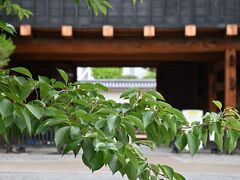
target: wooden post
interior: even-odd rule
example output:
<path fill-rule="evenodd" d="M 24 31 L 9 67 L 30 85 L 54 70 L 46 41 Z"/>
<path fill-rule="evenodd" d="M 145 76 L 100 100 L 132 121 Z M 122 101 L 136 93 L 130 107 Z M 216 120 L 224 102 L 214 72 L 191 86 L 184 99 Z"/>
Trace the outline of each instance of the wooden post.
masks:
<path fill-rule="evenodd" d="M 214 86 L 216 82 L 216 73 L 213 72 L 213 68 L 212 64 L 208 66 L 208 110 L 212 112 L 216 111 L 216 107 L 212 102 L 213 100 L 217 100 L 217 96 L 216 92 L 214 88 Z"/>
<path fill-rule="evenodd" d="M 227 49 L 225 53 L 225 107 L 229 107 L 230 106 L 236 108 L 237 104 L 237 66 L 236 53 L 236 49 Z"/>

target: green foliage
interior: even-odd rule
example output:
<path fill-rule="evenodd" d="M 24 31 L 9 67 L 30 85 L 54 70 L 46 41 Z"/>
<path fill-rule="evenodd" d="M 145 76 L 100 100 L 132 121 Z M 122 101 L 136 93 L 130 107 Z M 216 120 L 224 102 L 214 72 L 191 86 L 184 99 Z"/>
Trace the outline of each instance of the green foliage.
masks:
<path fill-rule="evenodd" d="M 107 14 L 108 10 L 109 9 L 113 9 L 113 7 L 111 3 L 110 4 L 109 0 L 85 0 L 85 1 L 87 4 L 88 8 L 93 10 L 95 15 L 99 15 L 97 14 L 101 13 L 105 15 Z M 134 4 L 136 4 L 138 1 L 143 2 L 143 0 L 129 0 Z M 78 4 L 79 4 L 84 0 L 73 0 Z"/>
<path fill-rule="evenodd" d="M 149 71 L 148 74 L 143 77 L 143 79 L 156 79 L 156 72 L 154 71 Z"/>
<path fill-rule="evenodd" d="M 63 154 L 73 151 L 76 157 L 81 148 L 83 151 L 82 160 L 93 172 L 107 164 L 113 173 L 120 172 L 123 176 L 125 175 L 130 179 L 155 179 L 163 177 L 169 179 L 181 180 L 185 178 L 168 166 L 149 164 L 147 160 L 140 151 L 130 144 L 130 137 L 133 144 L 146 146 L 152 149 L 156 146 L 168 145 L 170 141 L 175 139 L 176 146 L 181 152 L 187 144 L 193 156 L 197 151 L 201 142 L 206 144 L 209 133 L 215 132 L 215 141 L 221 151 L 223 146 L 230 154 L 236 147 L 239 136 L 240 117 L 237 111 L 233 108 L 228 108 L 218 113 L 206 113 L 203 124 L 195 123 L 189 124 L 181 112 L 168 104 L 160 93 L 155 91 L 143 92 L 135 88 L 127 90 L 121 94 L 121 98 L 126 99 L 126 103 L 118 103 L 111 100 L 106 100 L 100 91 L 108 89 L 102 85 L 86 83 L 69 83 L 67 73 L 60 69 L 58 70 L 63 79 L 64 83 L 56 80 L 41 76 L 36 80 L 32 79 L 32 74 L 25 68 L 18 67 L 7 70 L 0 70 L 0 134 L 7 140 L 8 131 L 12 129 L 13 131 L 32 134 L 36 134 L 43 133 L 52 128 L 56 129 L 55 138 L 55 143 L 58 148 L 63 148 Z M 147 135 L 147 140 L 137 140 L 135 135 L 137 130 L 140 130 Z M 36 98 L 29 100 L 29 96 L 33 97 L 35 93 Z M 23 76 L 15 76 L 16 72 Z M 220 103 L 214 103 L 221 108 Z"/>
<path fill-rule="evenodd" d="M 0 11 L 4 11 L 6 14 L 7 15 L 13 14 L 19 16 L 17 17 L 21 20 L 24 18 L 29 18 L 32 14 L 32 12 L 19 6 L 17 3 L 13 3 L 12 0 L 1 0 L 0 3 Z M 11 25 L 2 21 L 0 21 L 0 28 L 5 31 L 11 34 L 12 34 L 16 33 L 15 28 Z"/>
<path fill-rule="evenodd" d="M 33 14 L 28 10 L 21 7 L 16 3 L 12 3 L 12 0 L 0 0 L 0 12 L 5 12 L 7 16 L 8 15 L 12 14 L 17 15 L 20 20 L 21 20 L 24 18 L 29 18 L 30 14 L 31 15 Z M 0 34 L 0 67 L 6 66 L 10 60 L 10 56 L 13 52 L 15 48 L 15 47 L 12 41 L 3 34 Z M 16 31 L 14 27 L 10 24 L 6 22 L 2 21 L 0 21 L 0 30 L 8 33 L 13 35 L 14 33 L 15 35 Z"/>
<path fill-rule="evenodd" d="M 122 73 L 122 68 L 92 68 L 92 74 L 95 79 L 114 79 L 120 77 Z"/>
<path fill-rule="evenodd" d="M 0 67 L 2 67 L 8 65 L 9 59 L 10 61 L 9 57 L 13 52 L 15 48 L 15 46 L 12 41 L 11 39 L 6 38 L 6 36 L 2 34 L 0 36 Z M 1 24 L 0 26 L 1 28 Z"/>
<path fill-rule="evenodd" d="M 122 104 L 104 98 L 99 91 L 108 89 L 102 85 L 86 83 L 69 83 L 67 75 L 63 70 L 58 70 L 65 83 L 56 80 L 41 76 L 36 80 L 32 80 L 32 75 L 26 68 L 18 67 L 7 70 L 0 70 L 0 133 L 6 140 L 9 129 L 18 132 L 33 134 L 43 133 L 52 128 L 56 129 L 55 138 L 55 143 L 58 148 L 63 148 L 63 154 L 73 151 L 76 156 L 81 149 L 84 151 L 82 157 L 84 164 L 94 171 L 99 169 L 104 165 L 108 165 L 114 174 L 118 171 L 123 175 L 125 175 L 130 179 L 153 179 L 159 177 L 166 177 L 172 179 L 176 176 L 178 178 L 177 173 L 169 167 L 164 165 L 150 165 L 145 157 L 131 144 L 129 144 L 131 138 L 134 144 L 139 145 L 147 146 L 154 150 L 155 144 L 168 144 L 172 138 L 176 135 L 176 128 L 181 126 L 175 124 L 178 120 L 179 112 L 176 114 L 169 109 L 169 107 L 160 93 L 154 91 L 150 91 L 145 93 L 137 89 L 133 89 L 123 92 L 122 97 L 129 101 Z M 137 140 L 135 134 L 138 129 L 146 133 L 149 138 L 146 140 Z M 29 96 L 35 96 L 37 98 L 29 100 Z M 150 100 L 157 103 L 149 105 Z M 20 74 L 20 77 L 14 74 Z M 163 104 L 156 102 L 164 102 Z M 164 117 L 168 117 L 166 121 Z M 165 113 L 165 108 L 168 108 Z"/>

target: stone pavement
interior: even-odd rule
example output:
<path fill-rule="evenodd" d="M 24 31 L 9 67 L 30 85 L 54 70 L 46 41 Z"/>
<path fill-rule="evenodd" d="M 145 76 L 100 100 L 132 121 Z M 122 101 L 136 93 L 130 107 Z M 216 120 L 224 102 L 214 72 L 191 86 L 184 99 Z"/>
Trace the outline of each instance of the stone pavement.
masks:
<path fill-rule="evenodd" d="M 27 153 L 19 154 L 10 154 L 0 153 L 0 180 L 57 180 L 61 179 L 68 180 L 119 180 L 123 178 L 118 174 L 112 176 L 108 168 L 106 167 L 92 174 L 90 170 L 81 162 L 81 154 L 76 159 L 71 153 L 61 158 L 61 155 L 57 154 L 55 149 L 51 148 L 29 149 L 28 147 Z M 142 148 L 142 150 L 150 162 L 160 163 L 172 166 L 175 170 L 184 174 L 187 179 L 192 180 L 240 180 L 240 155 L 219 155 L 211 154 L 208 152 L 201 152 L 192 158 L 189 153 L 183 153 L 177 154 L 171 153 L 171 150 L 167 148 L 162 148 L 152 152 L 145 148 Z"/>

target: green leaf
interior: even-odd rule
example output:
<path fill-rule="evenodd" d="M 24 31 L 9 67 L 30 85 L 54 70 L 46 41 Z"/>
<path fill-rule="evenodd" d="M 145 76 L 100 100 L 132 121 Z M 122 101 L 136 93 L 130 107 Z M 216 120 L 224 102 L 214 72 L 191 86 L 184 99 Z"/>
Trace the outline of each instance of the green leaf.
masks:
<path fill-rule="evenodd" d="M 138 145 L 142 145 L 147 146 L 151 148 L 151 150 L 154 150 L 154 145 L 155 145 L 153 141 L 147 140 L 140 140 L 133 142 Z"/>
<path fill-rule="evenodd" d="M 35 105 L 31 104 L 26 104 L 27 109 L 38 119 L 41 119 L 42 115 L 42 111 L 41 108 Z"/>
<path fill-rule="evenodd" d="M 119 171 L 122 166 L 121 163 L 118 162 L 118 157 L 114 154 L 112 158 L 111 159 L 108 164 L 110 169 L 111 169 L 112 173 L 114 174 L 118 171 Z"/>
<path fill-rule="evenodd" d="M 142 113 L 143 117 L 143 123 L 145 129 L 153 120 L 153 117 L 152 119 L 154 112 L 152 111 L 146 111 Z"/>
<path fill-rule="evenodd" d="M 143 123 L 138 117 L 130 115 L 127 115 L 126 117 L 129 121 L 133 122 L 133 124 L 141 130 L 143 131 L 144 130 L 144 126 Z"/>
<path fill-rule="evenodd" d="M 216 132 L 215 132 L 214 136 L 214 140 L 217 145 L 219 150 L 222 151 L 223 143 L 223 135 Z"/>
<path fill-rule="evenodd" d="M 129 161 L 126 168 L 126 173 L 129 180 L 136 180 L 137 178 L 137 170 L 135 166 Z"/>
<path fill-rule="evenodd" d="M 227 153 L 230 153 L 236 148 L 239 136 L 239 132 L 236 130 L 230 129 L 232 130 L 228 130 L 227 133 L 224 144 L 225 149 L 229 152 Z"/>
<path fill-rule="evenodd" d="M 110 116 L 107 120 L 107 124 L 110 132 L 111 132 L 115 129 L 120 125 L 120 121 L 121 121 L 120 117 L 115 115 Z"/>
<path fill-rule="evenodd" d="M 66 154 L 71 151 L 79 147 L 80 147 L 80 145 L 81 139 L 77 139 L 77 140 L 71 143 L 67 143 L 67 145 L 64 149 L 63 151 L 63 155 Z"/>
<path fill-rule="evenodd" d="M 96 128 L 99 129 L 100 129 L 106 126 L 107 124 L 107 119 L 101 119 L 97 121 L 95 125 Z"/>
<path fill-rule="evenodd" d="M 164 97 L 158 92 L 156 91 L 149 91 L 145 94 L 148 94 L 160 100 L 165 101 Z"/>
<path fill-rule="evenodd" d="M 134 142 L 136 139 L 136 133 L 135 129 L 131 123 L 127 121 L 125 121 L 123 122 L 126 128 L 127 132 L 131 137 Z"/>
<path fill-rule="evenodd" d="M 161 137 L 162 134 L 159 132 L 159 128 L 158 124 L 154 121 L 148 125 L 146 129 L 147 137 L 148 139 L 153 141 L 154 142 L 159 146 L 163 143 L 163 139 Z"/>
<path fill-rule="evenodd" d="M 62 144 L 63 144 L 67 135 L 69 135 L 69 133 L 70 127 L 68 126 L 66 127 L 60 128 L 55 134 L 55 139 L 54 137 L 55 143 L 58 149 Z"/>
<path fill-rule="evenodd" d="M 174 176 L 175 180 L 185 180 L 185 179 L 181 174 L 174 172 Z"/>
<path fill-rule="evenodd" d="M 81 136 L 80 131 L 81 130 L 77 127 L 71 126 L 70 131 L 70 135 L 72 139 L 75 139 L 80 137 Z"/>
<path fill-rule="evenodd" d="M 93 156 L 92 157 L 89 162 L 89 164 L 92 169 L 92 171 L 95 171 L 100 169 L 104 164 L 104 155 L 102 151 L 97 151 L 99 152 L 94 152 Z"/>
<path fill-rule="evenodd" d="M 183 123 L 188 123 L 187 119 L 185 117 L 181 111 L 175 108 L 167 107 L 165 109 L 166 112 L 169 112 L 173 114 L 178 117 L 179 120 Z"/>
<path fill-rule="evenodd" d="M 212 101 L 218 108 L 221 112 L 222 109 L 222 103 L 219 101 L 214 101 L 216 100 Z"/>
<path fill-rule="evenodd" d="M 199 146 L 199 144 L 198 139 L 196 138 L 193 132 L 191 132 L 187 134 L 187 140 L 190 152 L 193 157 L 198 150 Z"/>
<path fill-rule="evenodd" d="M 48 130 L 49 127 L 42 124 L 39 126 L 38 127 L 36 130 L 35 135 L 37 135 L 41 133 L 43 133 Z"/>
<path fill-rule="evenodd" d="M 176 123 L 176 117 L 174 116 L 172 116 L 168 114 L 167 114 L 163 117 L 163 121 L 164 119 L 167 123 L 170 129 L 173 134 L 173 136 L 175 136 L 177 132 L 177 129 L 175 121 Z"/>
<path fill-rule="evenodd" d="M 83 148 L 83 152 L 85 157 L 88 162 L 90 161 L 93 156 L 95 151 L 94 148 L 93 144 L 89 141 L 87 140 L 86 139 L 83 143 L 83 147 L 81 148 Z"/>
<path fill-rule="evenodd" d="M 135 94 L 138 90 L 135 88 L 131 88 L 133 89 L 129 89 L 123 92 L 120 96 L 120 98 L 128 98 L 131 94 Z"/>
<path fill-rule="evenodd" d="M 207 143 L 208 133 L 207 129 L 204 127 L 200 127 L 200 132 L 199 136 L 205 146 L 206 146 Z"/>
<path fill-rule="evenodd" d="M 47 119 L 45 124 L 44 125 L 49 127 L 50 126 L 54 126 L 58 125 L 63 124 L 66 122 L 66 119 L 62 118 L 49 118 L 51 119 Z"/>
<path fill-rule="evenodd" d="M 234 117 L 230 117 L 226 119 L 230 124 L 231 126 L 230 127 L 234 129 L 240 129 L 240 123 L 239 119 L 235 119 Z"/>
<path fill-rule="evenodd" d="M 158 166 L 154 164 L 150 164 L 150 167 L 153 171 L 155 175 L 158 175 L 160 171 L 159 166 Z"/>
<path fill-rule="evenodd" d="M 68 77 L 67 73 L 63 70 L 61 69 L 57 69 L 59 73 L 67 85 L 68 81 Z"/>
<path fill-rule="evenodd" d="M 16 72 L 27 76 L 31 78 L 32 78 L 32 73 L 31 75 L 30 71 L 25 68 L 21 67 L 17 67 L 15 68 L 11 68 L 11 70 Z"/>
<path fill-rule="evenodd" d="M 150 180 L 158 180 L 156 176 L 152 175 L 150 177 Z M 149 177 L 146 177 L 146 180 L 149 179 Z"/>
<path fill-rule="evenodd" d="M 148 166 L 147 162 L 143 161 L 139 163 L 137 167 L 137 176 L 141 175 L 147 168 Z"/>
<path fill-rule="evenodd" d="M 182 151 L 185 147 L 187 144 L 187 137 L 185 133 L 186 132 L 180 132 L 177 136 L 176 138 L 175 145 L 178 149 L 180 151 Z"/>
<path fill-rule="evenodd" d="M 170 136 L 167 130 L 164 125 L 160 125 L 159 127 L 159 131 L 161 132 L 164 144 L 167 145 L 169 145 L 170 141 Z"/>
<path fill-rule="evenodd" d="M 7 99 L 3 99 L 1 100 L 0 101 L 0 111 L 2 118 L 3 119 L 4 119 L 12 115 L 13 113 L 14 108 L 12 102 Z"/>
<path fill-rule="evenodd" d="M 160 168 L 164 175 L 166 176 L 171 180 L 173 179 L 174 172 L 172 168 L 168 166 L 164 165 L 159 165 Z"/>
<path fill-rule="evenodd" d="M 95 88 L 99 89 L 103 91 L 108 91 L 108 88 L 105 86 L 101 84 L 97 83 L 95 84 Z"/>
<path fill-rule="evenodd" d="M 20 109 L 22 114 L 22 116 L 26 124 L 29 134 L 31 134 L 32 128 L 31 124 L 31 120 L 29 116 L 25 110 L 24 109 Z"/>
<path fill-rule="evenodd" d="M 218 122 L 214 122 L 212 125 L 213 130 L 217 133 L 220 134 L 222 134 L 222 125 Z"/>
<path fill-rule="evenodd" d="M 8 141 L 8 139 L 6 131 L 6 127 L 4 122 L 1 118 L 0 120 L 0 133 L 3 137 L 6 142 Z"/>

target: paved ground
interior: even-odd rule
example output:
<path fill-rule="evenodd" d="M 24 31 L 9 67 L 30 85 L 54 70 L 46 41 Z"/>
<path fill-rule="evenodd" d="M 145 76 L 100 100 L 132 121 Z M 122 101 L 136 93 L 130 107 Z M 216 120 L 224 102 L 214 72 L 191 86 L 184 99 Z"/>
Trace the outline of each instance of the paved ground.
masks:
<path fill-rule="evenodd" d="M 123 178 L 118 174 L 112 177 L 111 173 L 107 167 L 105 167 L 101 170 L 93 174 L 84 165 L 81 161 L 81 157 L 80 155 L 76 158 L 71 154 L 61 157 L 61 155 L 57 154 L 55 149 L 43 149 L 28 149 L 27 153 L 19 154 L 10 154 L 0 153 L 0 180 L 51 180 L 57 180 L 61 179 L 68 180 L 107 180 L 114 179 L 119 180 Z M 240 180 L 240 155 L 217 155 L 206 152 L 202 152 L 198 154 L 193 158 L 187 153 L 175 154 L 170 152 L 171 150 L 164 148 L 151 152 L 146 149 L 142 149 L 148 158 L 149 161 L 169 165 L 185 175 L 187 179 L 194 180 Z"/>

